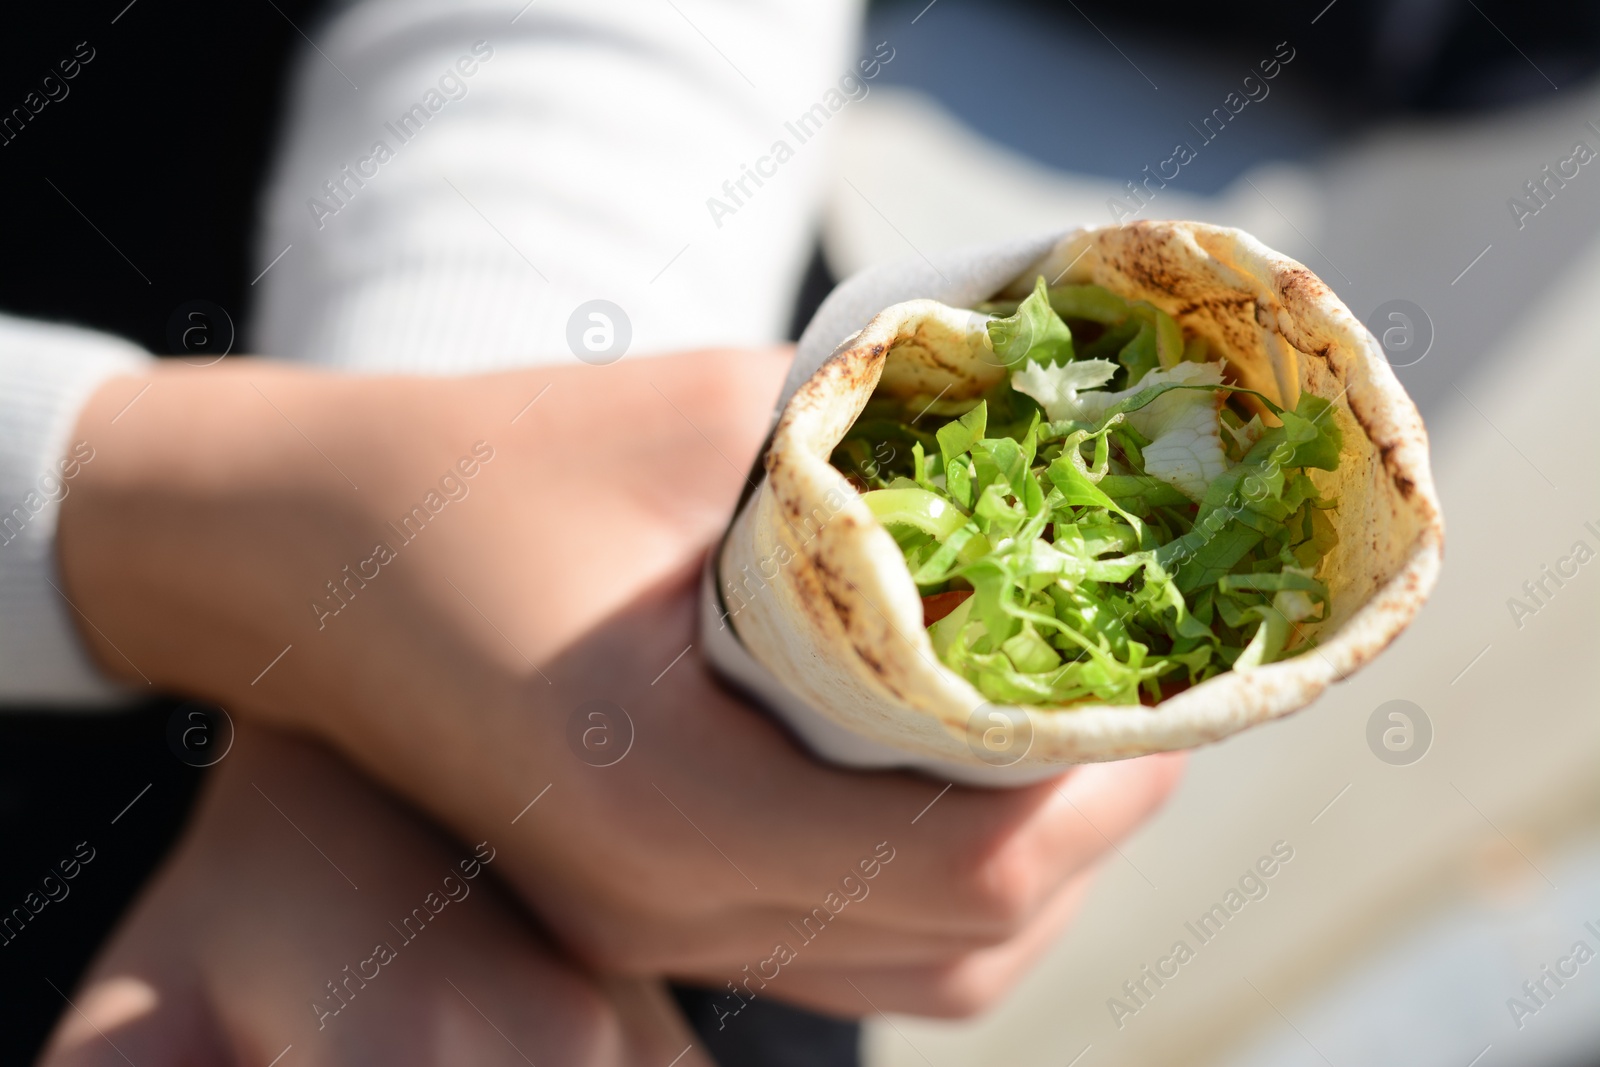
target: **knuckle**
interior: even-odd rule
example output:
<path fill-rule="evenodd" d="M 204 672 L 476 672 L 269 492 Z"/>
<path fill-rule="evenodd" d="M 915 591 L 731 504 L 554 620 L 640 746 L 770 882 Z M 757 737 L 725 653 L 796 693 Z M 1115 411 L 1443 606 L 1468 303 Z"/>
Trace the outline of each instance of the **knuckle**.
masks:
<path fill-rule="evenodd" d="M 604 924 L 604 927 L 569 934 L 565 939 L 565 946 L 575 961 L 593 973 L 624 975 L 643 975 L 659 968 L 664 962 L 644 940 L 630 935 L 631 926 Z"/>
<path fill-rule="evenodd" d="M 643 972 L 655 963 L 648 950 L 649 939 L 639 937 L 640 925 L 634 917 L 613 910 L 592 919 L 586 916 L 577 916 L 577 921 L 565 924 L 557 936 L 574 960 L 593 973 L 634 974 Z"/>
<path fill-rule="evenodd" d="M 966 865 L 957 881 L 967 912 L 978 918 L 988 932 L 1001 940 L 1006 940 L 1021 932 L 1037 912 L 1042 890 L 1040 865 L 1024 850 L 1012 842 L 976 858 Z"/>
<path fill-rule="evenodd" d="M 560 1020 L 565 1032 L 565 1040 L 561 1042 L 568 1050 L 567 1062 L 588 1067 L 619 1062 L 618 1056 L 626 1044 L 623 1022 L 618 1011 L 599 989 L 587 983 L 572 983 L 560 995 L 549 1017 Z"/>
<path fill-rule="evenodd" d="M 682 931 L 693 922 L 689 916 L 645 902 L 623 902 L 614 898 L 602 902 L 596 897 L 589 901 L 590 907 L 566 914 L 567 922 L 561 923 L 557 937 L 573 960 L 592 973 L 637 977 L 659 974 L 685 964 L 687 952 L 704 946 L 687 944 Z"/>
<path fill-rule="evenodd" d="M 586 933 L 575 935 L 569 934 L 566 940 L 566 946 L 576 962 L 594 972 L 626 974 L 632 973 L 644 963 L 625 941 Z"/>
<path fill-rule="evenodd" d="M 973 1019 L 994 1007 L 1007 991 L 1007 987 L 974 960 L 965 960 L 933 972 L 928 977 L 919 1013 L 942 1019 L 959 1020 Z"/>

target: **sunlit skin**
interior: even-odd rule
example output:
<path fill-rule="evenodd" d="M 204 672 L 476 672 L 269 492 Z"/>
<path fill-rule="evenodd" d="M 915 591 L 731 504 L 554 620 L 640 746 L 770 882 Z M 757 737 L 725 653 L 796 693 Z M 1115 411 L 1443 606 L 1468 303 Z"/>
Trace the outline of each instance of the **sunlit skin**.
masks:
<path fill-rule="evenodd" d="M 661 1067 L 691 1041 L 683 1022 L 673 1017 L 664 987 L 600 982 L 570 966 L 493 882 L 494 844 L 478 850 L 446 840 L 318 747 L 246 726 L 211 780 L 186 838 L 107 945 L 59 1022 L 41 1067 L 237 1063 L 264 1066 L 292 1047 L 287 1062 L 318 1067 L 355 1063 L 426 1067 L 437 1064 L 522 1065 L 529 1062 L 598 1067 Z M 394 927 L 418 907 L 432 919 L 403 935 Z M 371 963 L 375 941 L 392 947 L 388 963 Z M 679 1063 L 706 1067 L 696 1052 Z"/>
<path fill-rule="evenodd" d="M 712 679 L 697 649 L 695 589 L 704 552 L 722 531 L 765 433 L 788 353 L 708 351 L 601 366 L 568 366 L 456 379 L 344 377 L 256 359 L 158 370 L 145 380 L 113 379 L 94 395 L 74 432 L 97 449 L 62 507 L 60 569 L 89 647 L 104 672 L 134 686 L 185 692 L 224 704 L 237 719 L 314 735 L 466 841 L 497 841 L 496 868 L 578 962 L 597 971 L 687 978 L 722 988 L 790 942 L 797 954 L 763 993 L 850 1016 L 879 1009 L 961 1016 L 993 1004 L 1073 917 L 1096 863 L 1160 804 L 1180 776 L 1181 756 L 1086 767 L 1063 779 L 1006 792 L 953 788 L 913 824 L 945 784 L 907 774 L 846 772 L 818 764 L 774 724 Z M 626 708 L 637 734 L 625 759 L 601 769 L 579 760 L 567 744 L 568 719 L 581 702 L 604 697 Z M 883 842 L 896 856 L 822 935 L 802 944 L 792 927 Z M 481 443 L 494 452 L 408 544 L 391 529 Z M 392 543 L 394 559 L 364 566 L 380 540 Z M 331 594 L 353 572 L 375 576 Z"/>

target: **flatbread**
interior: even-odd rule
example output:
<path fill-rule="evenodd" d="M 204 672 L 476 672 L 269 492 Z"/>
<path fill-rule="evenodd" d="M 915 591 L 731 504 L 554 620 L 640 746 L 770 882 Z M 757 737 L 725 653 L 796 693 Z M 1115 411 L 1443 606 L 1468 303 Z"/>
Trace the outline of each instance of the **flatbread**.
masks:
<path fill-rule="evenodd" d="M 921 765 L 973 781 L 1022 781 L 1068 765 L 1194 747 L 1301 708 L 1376 656 L 1413 618 L 1435 583 L 1442 558 L 1443 528 L 1420 417 L 1369 332 L 1313 272 L 1240 231 L 1188 222 L 1143 222 L 1073 231 L 1056 240 L 991 295 L 1022 297 L 1040 273 L 1053 283 L 1095 283 L 1131 300 L 1148 300 L 1227 358 L 1231 378 L 1291 409 L 1303 390 L 1330 400 L 1345 441 L 1338 471 L 1311 471 L 1321 495 L 1336 497 L 1339 541 L 1318 570 L 1332 597 L 1317 647 L 1269 665 L 1224 673 L 1150 707 L 1085 704 L 1054 708 L 997 707 L 936 658 L 923 625 L 921 600 L 898 547 L 829 458 L 881 381 L 889 392 L 973 397 L 1006 371 L 983 341 L 982 317 L 923 298 L 887 306 L 791 389 L 763 459 L 763 477 L 743 503 L 715 559 L 717 630 L 731 627 L 741 651 L 726 664 L 738 682 L 759 692 L 826 756 L 862 765 Z M 987 743 L 997 722 L 1021 737 L 1002 761 Z"/>

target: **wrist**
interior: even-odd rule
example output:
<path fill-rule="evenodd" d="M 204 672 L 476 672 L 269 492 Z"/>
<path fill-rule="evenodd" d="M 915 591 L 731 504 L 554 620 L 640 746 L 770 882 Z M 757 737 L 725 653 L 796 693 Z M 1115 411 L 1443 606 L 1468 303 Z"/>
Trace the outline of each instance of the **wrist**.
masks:
<path fill-rule="evenodd" d="M 94 393 L 80 414 L 75 433 L 96 451 L 62 506 L 56 544 L 63 589 L 76 607 L 81 635 L 94 661 L 111 677 L 235 705 L 247 693 L 250 681 L 291 638 L 272 644 L 290 628 L 296 578 L 328 557 L 358 513 L 357 492 L 348 479 L 361 457 L 345 456 L 336 415 L 351 386 L 345 378 L 254 360 L 237 360 L 206 368 L 162 364 L 140 378 L 111 378 Z"/>

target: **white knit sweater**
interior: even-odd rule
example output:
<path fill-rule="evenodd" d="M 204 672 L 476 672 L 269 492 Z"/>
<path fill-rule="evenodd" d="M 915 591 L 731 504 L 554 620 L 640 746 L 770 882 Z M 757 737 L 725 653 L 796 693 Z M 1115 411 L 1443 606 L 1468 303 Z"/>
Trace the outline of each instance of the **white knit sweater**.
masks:
<path fill-rule="evenodd" d="M 358 370 L 448 373 L 575 358 L 568 327 L 580 305 L 601 298 L 621 307 L 631 329 L 630 355 L 696 346 L 765 344 L 780 339 L 813 233 L 828 145 L 826 121 L 863 73 L 850 49 L 859 0 L 357 0 L 316 28 L 297 68 L 287 132 L 263 203 L 252 351 Z M 70 437 L 79 410 L 106 377 L 139 371 L 148 356 L 115 337 L 0 316 L 0 700 L 87 706 L 121 698 L 88 663 L 55 571 L 53 544 L 58 505 L 84 461 Z"/>

